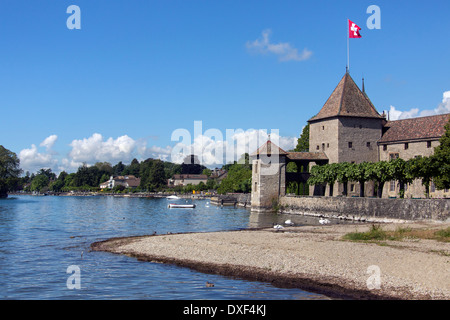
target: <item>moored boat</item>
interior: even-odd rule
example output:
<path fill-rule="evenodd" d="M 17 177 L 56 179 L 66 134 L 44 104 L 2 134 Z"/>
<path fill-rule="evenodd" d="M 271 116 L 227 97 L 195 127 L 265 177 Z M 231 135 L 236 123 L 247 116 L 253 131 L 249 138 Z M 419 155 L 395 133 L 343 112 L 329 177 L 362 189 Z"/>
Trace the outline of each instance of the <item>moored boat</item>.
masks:
<path fill-rule="evenodd" d="M 172 203 L 168 205 L 168 208 L 194 208 L 197 206 L 194 204 L 176 204 Z"/>

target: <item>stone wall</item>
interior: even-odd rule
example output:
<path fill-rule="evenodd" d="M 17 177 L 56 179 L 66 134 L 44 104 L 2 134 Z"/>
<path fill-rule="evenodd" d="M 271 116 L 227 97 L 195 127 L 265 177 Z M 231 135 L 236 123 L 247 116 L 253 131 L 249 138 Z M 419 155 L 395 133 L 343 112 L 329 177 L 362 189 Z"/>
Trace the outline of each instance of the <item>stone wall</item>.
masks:
<path fill-rule="evenodd" d="M 450 221 L 450 199 L 388 199 L 366 198 L 338 197 L 294 197 L 286 196 L 280 198 L 280 205 L 282 208 L 282 213 L 299 214 L 318 216 L 322 215 L 323 217 L 346 219 L 350 220 L 371 221 L 427 220 L 442 221 Z"/>

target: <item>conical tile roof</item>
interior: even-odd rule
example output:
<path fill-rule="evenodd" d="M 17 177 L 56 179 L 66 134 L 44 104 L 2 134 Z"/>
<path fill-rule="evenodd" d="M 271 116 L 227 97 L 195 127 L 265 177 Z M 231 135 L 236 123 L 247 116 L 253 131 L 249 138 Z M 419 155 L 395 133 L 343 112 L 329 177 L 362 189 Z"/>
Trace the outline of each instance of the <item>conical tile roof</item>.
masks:
<path fill-rule="evenodd" d="M 328 118 L 341 116 L 346 117 L 352 117 L 375 118 L 383 119 L 383 117 L 378 113 L 366 94 L 362 92 L 351 77 L 348 71 L 341 80 L 325 104 L 317 115 L 308 121 L 314 121 Z"/>

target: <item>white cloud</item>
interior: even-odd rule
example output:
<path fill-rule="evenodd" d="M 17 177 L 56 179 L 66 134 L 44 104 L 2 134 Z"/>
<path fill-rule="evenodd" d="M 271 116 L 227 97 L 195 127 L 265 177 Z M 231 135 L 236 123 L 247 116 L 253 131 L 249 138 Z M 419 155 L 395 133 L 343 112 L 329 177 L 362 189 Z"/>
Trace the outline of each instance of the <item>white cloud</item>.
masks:
<path fill-rule="evenodd" d="M 124 163 L 130 163 L 135 157 L 140 161 L 150 158 L 157 158 L 166 160 L 170 154 L 172 148 L 169 146 L 163 148 L 156 146 L 148 147 L 146 140 L 135 140 L 127 135 L 121 136 L 115 139 L 111 137 L 105 139 L 100 133 L 94 133 L 91 137 L 72 141 L 70 145 L 72 149 L 66 158 L 62 160 L 63 168 L 73 171 L 77 169 L 84 162 L 88 165 L 92 165 L 98 162 L 109 162 L 114 165 L 120 161 Z"/>
<path fill-rule="evenodd" d="M 37 148 L 33 143 L 30 149 L 24 149 L 20 151 L 18 156 L 20 160 L 20 165 L 24 172 L 30 171 L 29 172 L 33 173 L 43 168 L 51 168 L 52 170 L 56 167 L 58 160 L 54 159 L 52 155 L 48 153 L 40 153 Z"/>
<path fill-rule="evenodd" d="M 58 136 L 56 135 L 52 135 L 48 137 L 40 144 L 40 146 L 45 147 L 46 147 L 47 151 L 50 151 L 53 146 L 58 138 Z"/>
<path fill-rule="evenodd" d="M 450 113 L 450 91 L 443 92 L 443 99 L 441 103 L 434 109 L 428 110 L 423 110 L 421 111 L 417 108 L 413 108 L 407 111 L 403 111 L 397 110 L 394 106 L 390 106 L 389 114 L 389 118 L 391 121 L 404 119 L 411 118 L 429 116 L 443 114 Z"/>
<path fill-rule="evenodd" d="M 110 162 L 121 161 L 130 161 L 133 159 L 136 147 L 137 146 L 136 141 L 126 135 L 116 138 L 118 139 L 109 138 L 105 141 L 100 133 L 94 133 L 91 137 L 80 140 L 73 140 L 70 145 L 72 149 L 69 154 L 69 158 L 73 161 L 78 162 L 85 162 L 89 164 L 92 164 L 99 161 L 106 161 Z"/>
<path fill-rule="evenodd" d="M 297 48 L 292 47 L 289 43 L 279 43 L 277 44 L 271 43 L 269 38 L 271 34 L 271 30 L 267 29 L 262 32 L 262 38 L 252 41 L 248 41 L 246 44 L 247 49 L 252 52 L 260 54 L 265 54 L 269 53 L 277 55 L 280 61 L 303 61 L 308 59 L 312 56 L 312 52 L 305 48 L 300 54 Z"/>

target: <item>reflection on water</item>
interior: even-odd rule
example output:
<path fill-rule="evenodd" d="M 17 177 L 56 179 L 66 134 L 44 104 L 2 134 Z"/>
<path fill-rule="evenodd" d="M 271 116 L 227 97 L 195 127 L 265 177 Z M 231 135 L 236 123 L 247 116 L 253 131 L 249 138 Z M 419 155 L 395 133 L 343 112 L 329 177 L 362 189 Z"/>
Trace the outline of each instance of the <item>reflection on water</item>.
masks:
<path fill-rule="evenodd" d="M 290 218 L 296 225 L 305 224 L 310 218 L 317 225 L 317 218 L 287 215 L 265 214 L 251 214 L 248 209 L 228 207 L 222 208 L 210 205 L 208 200 L 195 200 L 196 209 L 168 209 L 168 202 L 187 203 L 185 199 L 175 200 L 136 198 L 102 197 L 51 197 L 16 196 L 0 200 L 0 289 L 0 299 L 227 299 L 323 299 L 327 297 L 308 293 L 297 289 L 280 289 L 264 283 L 253 282 L 200 273 L 184 268 L 168 265 L 140 262 L 133 258 L 101 252 L 90 252 L 90 243 L 114 237 L 185 232 L 202 232 L 262 227 L 267 227 Z M 67 268 L 73 265 L 80 267 L 81 290 L 69 290 L 66 284 L 68 277 Z M 215 283 L 214 288 L 205 288 L 205 281 Z"/>

